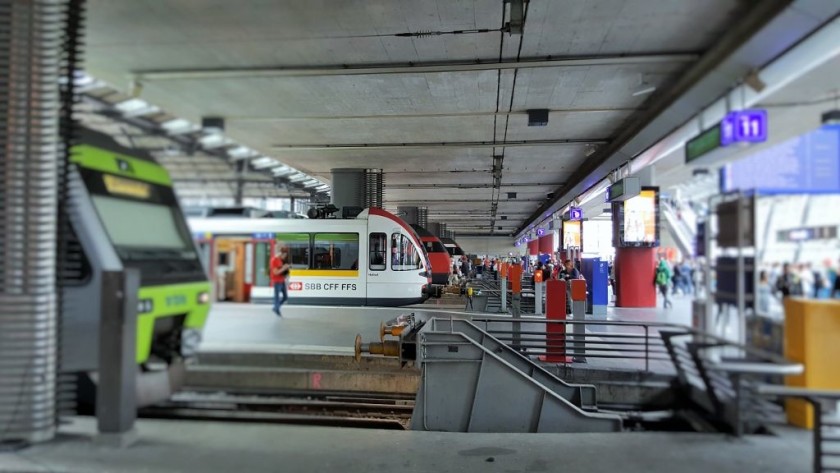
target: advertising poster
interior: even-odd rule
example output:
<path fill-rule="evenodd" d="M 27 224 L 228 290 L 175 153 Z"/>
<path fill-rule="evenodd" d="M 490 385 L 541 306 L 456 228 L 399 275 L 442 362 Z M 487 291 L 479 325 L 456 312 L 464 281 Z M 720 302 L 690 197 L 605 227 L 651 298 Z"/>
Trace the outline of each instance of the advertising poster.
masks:
<path fill-rule="evenodd" d="M 657 239 L 657 224 L 656 220 L 657 212 L 656 206 L 657 202 L 655 190 L 642 190 L 639 195 L 624 202 L 623 223 L 623 243 L 628 246 L 655 246 Z"/>

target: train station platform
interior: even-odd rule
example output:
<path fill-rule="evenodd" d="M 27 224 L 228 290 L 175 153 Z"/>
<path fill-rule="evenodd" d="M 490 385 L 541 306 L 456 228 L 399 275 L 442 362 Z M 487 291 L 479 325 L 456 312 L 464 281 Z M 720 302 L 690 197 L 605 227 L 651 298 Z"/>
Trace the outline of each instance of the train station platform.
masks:
<path fill-rule="evenodd" d="M 810 471 L 810 433 L 784 427 L 775 435 L 748 436 L 738 440 L 721 434 L 657 432 L 591 434 L 490 434 L 370 430 L 349 428 L 183 421 L 141 420 L 136 424 L 141 441 L 128 449 L 112 449 L 94 444 L 95 422 L 88 418 L 75 418 L 53 442 L 14 452 L 0 453 L 0 472 L 31 473 L 53 472 L 72 473 L 127 472 L 219 472 L 246 471 L 250 473 L 283 471 L 308 472 L 340 470 L 346 473 L 397 471 L 406 472 L 521 472 L 578 471 L 669 473 L 714 472 L 720 473 L 753 471 L 791 473 Z"/>

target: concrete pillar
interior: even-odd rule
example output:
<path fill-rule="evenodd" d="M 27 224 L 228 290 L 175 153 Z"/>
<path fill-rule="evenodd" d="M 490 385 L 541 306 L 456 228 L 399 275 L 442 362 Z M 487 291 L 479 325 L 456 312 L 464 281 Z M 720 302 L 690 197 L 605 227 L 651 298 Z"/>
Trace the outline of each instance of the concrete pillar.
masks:
<path fill-rule="evenodd" d="M 59 80 L 64 2 L 57 0 L 0 0 L 0 136 L 0 265 L 0 408 L 0 443 L 17 441 L 30 442 L 46 441 L 54 437 L 56 413 L 56 304 L 57 231 L 59 114 Z"/>

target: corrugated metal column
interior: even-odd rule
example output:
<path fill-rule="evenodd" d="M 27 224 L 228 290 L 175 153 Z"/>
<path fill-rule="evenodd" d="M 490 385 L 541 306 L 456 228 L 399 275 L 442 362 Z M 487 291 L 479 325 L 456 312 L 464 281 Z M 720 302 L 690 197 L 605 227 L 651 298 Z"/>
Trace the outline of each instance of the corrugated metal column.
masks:
<path fill-rule="evenodd" d="M 428 229 L 428 207 L 418 207 L 417 224 L 424 229 Z"/>
<path fill-rule="evenodd" d="M 59 98 L 59 75 L 63 2 L 59 0 L 0 0 L 0 263 L 0 410 L 0 442 L 19 441 L 37 442 L 52 439 L 55 431 L 56 353 L 56 252 L 57 159 Z"/>

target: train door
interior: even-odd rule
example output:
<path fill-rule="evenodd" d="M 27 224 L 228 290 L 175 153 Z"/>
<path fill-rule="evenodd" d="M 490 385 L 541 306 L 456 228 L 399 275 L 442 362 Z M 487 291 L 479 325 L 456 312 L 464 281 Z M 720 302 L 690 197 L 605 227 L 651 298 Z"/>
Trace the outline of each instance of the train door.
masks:
<path fill-rule="evenodd" d="M 215 269 L 213 284 L 216 290 L 216 300 L 221 301 L 246 302 L 248 298 L 246 283 L 250 279 L 245 277 L 249 266 L 248 246 L 251 240 L 243 238 L 215 238 L 215 253 L 213 261 Z"/>
<path fill-rule="evenodd" d="M 374 305 L 373 300 L 387 293 L 390 284 L 387 270 L 388 240 L 388 235 L 384 232 L 376 232 L 372 231 L 368 234 L 367 271 L 366 300 L 368 305 Z"/>

